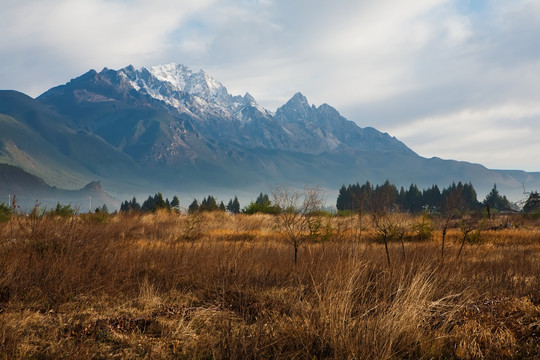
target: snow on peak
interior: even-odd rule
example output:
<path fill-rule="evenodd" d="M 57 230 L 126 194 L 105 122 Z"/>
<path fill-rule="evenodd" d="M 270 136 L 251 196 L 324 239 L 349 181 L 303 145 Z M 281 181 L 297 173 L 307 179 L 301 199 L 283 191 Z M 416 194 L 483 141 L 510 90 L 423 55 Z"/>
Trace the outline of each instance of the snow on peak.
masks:
<path fill-rule="evenodd" d="M 243 121 L 242 110 L 246 106 L 255 108 L 262 113 L 267 113 L 264 109 L 260 107 L 252 96 L 246 93 L 244 97 L 230 95 L 225 87 L 203 70 L 195 72 L 185 65 L 170 63 L 172 64 L 159 65 L 148 68 L 135 69 L 132 65 L 119 70 L 119 74 L 128 81 L 136 91 L 143 92 L 176 108 L 181 111 L 185 111 L 190 106 L 187 102 L 197 105 L 201 112 L 211 112 L 231 116 Z"/>
<path fill-rule="evenodd" d="M 192 75 L 192 71 L 186 66 L 172 63 L 170 64 L 154 66 L 149 69 L 149 72 L 159 80 L 164 82 L 168 82 L 174 86 L 179 90 L 183 91 L 186 86 L 186 78 L 188 78 Z"/>
<path fill-rule="evenodd" d="M 206 100 L 209 100 L 216 97 L 225 97 L 229 94 L 224 86 L 202 70 L 198 72 L 194 72 L 186 66 L 173 63 L 169 64 L 161 65 L 151 67 L 148 71 L 158 80 L 169 83 L 176 90 L 186 92 L 192 95 L 198 96 Z"/>

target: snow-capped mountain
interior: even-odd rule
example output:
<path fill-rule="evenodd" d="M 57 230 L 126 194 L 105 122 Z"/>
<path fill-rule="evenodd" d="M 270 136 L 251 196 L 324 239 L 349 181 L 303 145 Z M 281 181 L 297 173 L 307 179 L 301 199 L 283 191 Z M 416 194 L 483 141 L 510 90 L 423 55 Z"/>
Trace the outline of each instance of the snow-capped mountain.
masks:
<path fill-rule="evenodd" d="M 388 180 L 407 186 L 411 183 L 426 187 L 435 184 L 446 186 L 453 181 L 471 181 L 479 188 L 491 188 L 494 182 L 503 189 L 505 184 L 518 187 L 519 192 L 529 173 L 494 173 L 480 165 L 422 158 L 397 139 L 370 127 L 363 128 L 341 116 L 337 110 L 326 104 L 314 106 L 301 93 L 297 93 L 274 113 L 264 110 L 251 95 L 231 95 L 223 85 L 202 70 L 195 72 L 183 65 L 170 64 L 138 69 L 128 66 L 119 70 L 105 69 L 99 72 L 92 70 L 64 84 L 51 89 L 35 99 L 16 92 L 0 92 L 0 158 L 57 186 L 81 186 L 92 180 L 101 180 L 117 184 L 117 191 L 125 191 L 128 185 L 134 187 L 150 183 L 158 189 L 162 186 L 198 189 L 205 183 L 205 188 L 252 188 L 259 192 L 269 184 L 291 182 L 302 185 L 307 183 L 336 188 L 345 183 L 368 180 L 376 183 Z"/>
<path fill-rule="evenodd" d="M 195 72 L 183 65 L 169 64 L 139 69 L 128 66 L 117 71 L 105 68 L 100 72 L 90 71 L 64 85 L 51 89 L 37 99 L 71 120 L 74 125 L 98 135 L 127 153 L 140 163 L 183 163 L 206 157 L 217 159 L 224 154 L 235 154 L 238 148 L 290 151 L 314 155 L 330 151 L 342 151 L 346 149 L 361 151 L 394 152 L 413 154 L 411 150 L 397 139 L 371 128 L 360 128 L 353 122 L 342 117 L 337 110 L 326 104 L 317 107 L 309 104 L 308 100 L 299 92 L 273 114 L 260 106 L 248 92 L 243 96 L 231 95 L 224 86 L 202 70 Z M 154 111 L 153 115 L 149 117 L 148 111 Z"/>
<path fill-rule="evenodd" d="M 155 99 L 160 100 L 182 112 L 190 112 L 194 106 L 198 109 L 193 114 L 219 115 L 244 121 L 251 120 L 245 117 L 242 111 L 245 107 L 251 107 L 266 115 L 266 111 L 256 103 L 255 99 L 247 93 L 243 96 L 232 96 L 223 85 L 203 70 L 194 73 L 188 66 L 171 63 L 147 68 L 136 69 L 131 65 L 119 70 L 118 74 L 126 79 L 135 90 L 147 94 Z"/>

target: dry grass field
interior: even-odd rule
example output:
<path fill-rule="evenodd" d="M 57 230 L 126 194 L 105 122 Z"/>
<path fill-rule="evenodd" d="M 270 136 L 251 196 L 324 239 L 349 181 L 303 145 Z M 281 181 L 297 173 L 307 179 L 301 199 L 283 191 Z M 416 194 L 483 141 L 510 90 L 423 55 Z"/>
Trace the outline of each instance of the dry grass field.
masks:
<path fill-rule="evenodd" d="M 297 265 L 293 259 L 293 249 L 270 215 L 232 215 L 224 213 L 189 215 L 162 212 L 148 215 L 83 215 L 67 218 L 20 216 L 0 224 L 0 357 L 4 359 L 302 359 L 310 358 L 351 359 L 412 359 L 427 358 L 454 359 L 540 359 L 540 222 L 517 215 L 509 219 L 503 217 L 487 222 L 474 244 L 466 243 L 458 258 L 462 232 L 454 225 L 447 234 L 444 262 L 441 258 L 441 232 L 435 220 L 432 239 L 417 241 L 411 228 L 420 217 L 405 216 L 404 254 L 401 241 L 389 242 L 390 266 L 384 248 L 367 216 L 361 224 L 354 217 L 329 217 L 323 219 L 324 237 L 303 242 L 299 250 Z"/>

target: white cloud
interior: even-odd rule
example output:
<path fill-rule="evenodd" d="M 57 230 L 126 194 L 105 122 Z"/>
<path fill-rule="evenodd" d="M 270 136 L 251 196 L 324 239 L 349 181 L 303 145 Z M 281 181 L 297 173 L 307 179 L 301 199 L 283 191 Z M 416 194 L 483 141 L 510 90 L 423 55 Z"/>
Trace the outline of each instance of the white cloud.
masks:
<path fill-rule="evenodd" d="M 124 66 L 132 62 L 142 64 L 164 51 L 168 34 L 173 30 L 192 13 L 211 4 L 211 0 L 170 2 L 160 0 L 151 1 L 62 0 L 24 1 L 9 1 L 4 5 L 0 17 L 0 44 L 3 54 L 13 56 L 14 62 L 21 56 L 30 57 L 34 67 L 17 68 L 17 62 L 11 64 L 16 73 L 0 72 L 1 79 L 17 82 L 17 73 L 30 72 L 34 74 L 37 81 L 49 82 L 39 78 L 46 78 L 48 72 L 61 73 L 88 70 L 92 68 Z M 9 62 L 7 58 L 3 55 L 3 62 Z"/>
<path fill-rule="evenodd" d="M 131 63 L 137 66 L 176 62 L 207 70 L 236 95 L 248 91 L 263 105 L 273 110 L 297 91 L 301 91 L 315 104 L 328 103 L 363 126 L 372 126 L 398 136 L 420 154 L 480 162 L 492 167 L 518 167 L 540 171 L 540 162 L 529 154 L 539 153 L 536 138 L 539 109 L 535 106 L 540 89 L 540 0 L 491 1 L 449 0 L 421 0 L 410 2 L 380 1 L 320 0 L 276 1 L 272 0 L 197 0 L 185 1 L 101 0 L 4 0 L 0 14 L 0 83 L 3 88 L 14 88 L 36 95 L 92 68 L 119 68 Z"/>
<path fill-rule="evenodd" d="M 540 142 L 536 141 L 535 134 L 540 133 L 540 105 L 536 104 L 517 103 L 507 103 L 488 108 L 469 108 L 446 114 L 423 118 L 391 129 L 390 132 L 410 145 L 421 155 L 428 157 L 456 158 L 479 163 L 491 168 L 518 169 L 537 171 L 538 165 L 535 155 L 540 153 Z"/>

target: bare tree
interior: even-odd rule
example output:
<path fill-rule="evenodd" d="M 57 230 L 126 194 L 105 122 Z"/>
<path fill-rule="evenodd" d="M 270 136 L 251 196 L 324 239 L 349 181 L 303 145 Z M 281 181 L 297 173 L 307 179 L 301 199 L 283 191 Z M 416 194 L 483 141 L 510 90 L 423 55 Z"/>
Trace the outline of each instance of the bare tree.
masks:
<path fill-rule="evenodd" d="M 400 240 L 403 260 L 406 256 L 405 252 L 404 239 L 408 229 L 408 217 L 406 213 L 400 213 L 398 214 L 394 214 L 394 217 L 392 225 L 392 236 Z"/>
<path fill-rule="evenodd" d="M 464 204 L 464 200 L 462 194 L 461 189 L 449 192 L 445 198 L 442 208 L 442 215 L 438 218 L 440 223 L 442 234 L 441 257 L 441 261 L 445 262 L 444 261 L 445 239 L 446 239 L 447 231 L 451 224 L 453 219 L 458 216 L 463 212 Z"/>
<path fill-rule="evenodd" d="M 353 193 L 352 197 L 350 217 L 351 237 L 353 245 L 354 244 L 360 243 L 362 236 L 362 232 L 367 229 L 367 224 L 363 221 L 363 217 L 365 208 L 365 204 L 367 200 L 365 192 L 357 193 Z"/>
<path fill-rule="evenodd" d="M 391 239 L 394 233 L 394 225 L 390 217 L 390 214 L 386 211 L 375 211 L 371 213 L 374 228 L 381 238 L 384 244 L 388 265 L 391 266 L 390 256 L 389 254 L 388 243 Z"/>
<path fill-rule="evenodd" d="M 373 224 L 376 231 L 380 236 L 384 242 L 386 255 L 389 267 L 391 264 L 388 246 L 388 242 L 392 237 L 394 230 L 394 224 L 390 216 L 390 214 L 395 206 L 395 199 L 397 191 L 394 186 L 390 185 L 388 180 L 384 185 L 376 188 L 373 199 L 371 217 L 372 215 Z"/>
<path fill-rule="evenodd" d="M 460 248 L 456 257 L 459 259 L 463 249 L 465 242 L 474 243 L 480 241 L 480 232 L 484 224 L 482 217 L 479 213 L 474 213 L 463 216 L 460 222 L 460 229 L 462 233 L 462 240 Z"/>
<path fill-rule="evenodd" d="M 312 188 L 306 186 L 303 191 L 293 189 L 284 185 L 276 186 L 271 189 L 274 205 L 279 208 L 279 212 L 276 216 L 276 221 L 281 230 L 286 236 L 288 243 L 294 247 L 294 262 L 297 263 L 298 257 L 298 250 L 300 246 L 309 236 L 310 230 L 314 228 L 315 224 L 320 223 L 322 215 L 321 210 L 324 204 L 320 188 L 316 187 Z"/>

